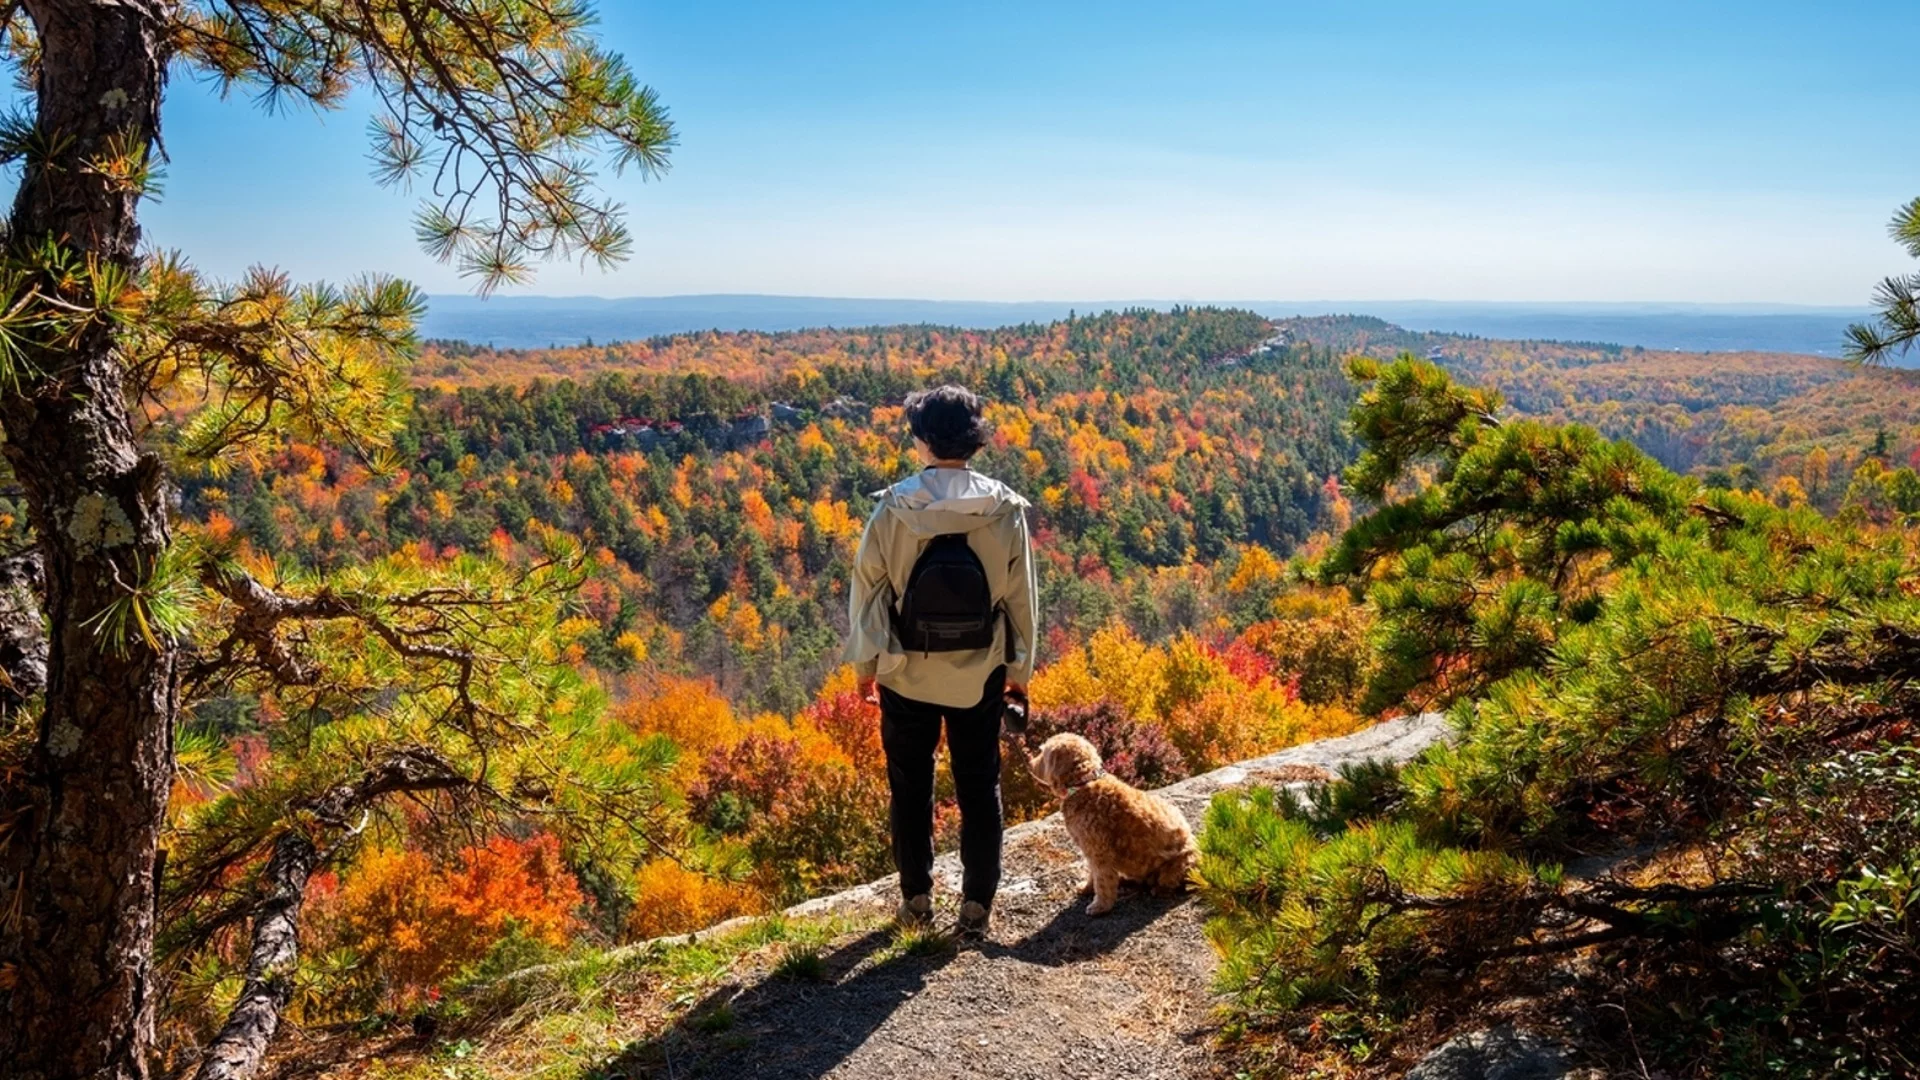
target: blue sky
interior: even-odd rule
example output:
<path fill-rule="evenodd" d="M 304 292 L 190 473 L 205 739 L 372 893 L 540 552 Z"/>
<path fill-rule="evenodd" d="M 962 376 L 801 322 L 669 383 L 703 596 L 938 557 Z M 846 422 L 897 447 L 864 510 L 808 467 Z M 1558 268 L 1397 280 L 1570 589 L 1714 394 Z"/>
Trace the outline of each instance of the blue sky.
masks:
<path fill-rule="evenodd" d="M 610 178 L 638 240 L 634 260 L 611 274 L 550 265 L 527 292 L 610 295 L 735 292 L 968 299 L 1379 299 L 1765 302 L 1862 305 L 1876 278 L 1910 265 L 1883 230 L 1895 204 L 1920 193 L 1920 139 L 1912 138 L 1911 43 L 1920 39 L 1920 5 L 1909 3 L 1081 3 L 758 3 L 601 0 L 603 36 L 667 102 L 681 135 L 672 170 L 658 181 Z M 147 212 L 148 238 L 223 276 L 265 261 L 305 278 L 400 273 L 433 292 L 461 291 L 458 276 L 416 251 L 408 224 L 415 198 L 375 186 L 366 167 L 366 102 L 324 116 L 298 110 L 275 117 L 176 77 L 163 119 L 171 159 L 163 199 Z"/>

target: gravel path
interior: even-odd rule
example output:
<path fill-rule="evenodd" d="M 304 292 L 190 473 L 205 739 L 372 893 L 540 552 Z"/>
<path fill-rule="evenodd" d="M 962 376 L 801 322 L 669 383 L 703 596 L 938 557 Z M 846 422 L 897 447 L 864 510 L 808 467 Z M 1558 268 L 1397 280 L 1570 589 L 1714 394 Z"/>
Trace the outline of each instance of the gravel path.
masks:
<path fill-rule="evenodd" d="M 721 986 L 686 1014 L 695 1019 L 606 1063 L 601 1077 L 695 1077 L 817 1080 L 1130 1078 L 1168 1080 L 1214 1076 L 1206 1044 L 1215 999 L 1209 986 L 1215 957 L 1202 937 L 1203 907 L 1194 897 L 1160 900 L 1143 893 L 1125 896 L 1114 913 L 1097 919 L 1083 915 L 1082 866 L 1057 815 L 1010 829 L 992 942 L 925 956 L 891 954 L 892 935 L 879 930 L 833 942 L 824 954 L 825 978 L 807 983 L 761 973 Z M 1349 736 L 1312 743 L 1190 779 L 1162 791 L 1196 823 L 1214 792 L 1250 782 L 1304 783 L 1346 762 L 1368 759 L 1405 760 L 1440 737 L 1446 725 L 1437 713 L 1390 720 Z M 890 911 L 898 895 L 890 878 L 790 909 L 795 916 Z M 960 872 L 956 855 L 936 862 L 941 919 L 950 922 Z"/>

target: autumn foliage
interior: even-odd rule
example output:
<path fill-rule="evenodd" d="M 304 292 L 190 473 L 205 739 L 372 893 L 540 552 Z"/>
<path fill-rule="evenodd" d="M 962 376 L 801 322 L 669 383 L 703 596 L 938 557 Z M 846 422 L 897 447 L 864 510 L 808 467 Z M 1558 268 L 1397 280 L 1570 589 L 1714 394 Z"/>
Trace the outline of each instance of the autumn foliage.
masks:
<path fill-rule="evenodd" d="M 576 537 L 595 558 L 579 597 L 579 660 L 609 673 L 710 680 L 735 708 L 798 713 L 837 664 L 850 556 L 876 491 L 913 468 L 898 402 L 929 381 L 962 380 L 987 396 L 993 437 L 976 464 L 1031 497 L 1046 628 L 1077 642 L 1119 614 L 1149 636 L 1194 627 L 1216 586 L 1190 575 L 1233 559 L 1249 542 L 1285 550 L 1330 527 L 1341 501 L 1328 482 L 1348 456 L 1340 419 L 1352 392 L 1331 352 L 1273 345 L 1269 323 L 1247 312 L 1189 309 L 1111 314 L 991 332 L 913 328 L 692 335 L 576 351 L 548 360 L 444 345 L 421 362 L 426 373 L 453 359 L 489 376 L 532 368 L 578 379 L 418 391 L 402 439 L 411 451 L 392 473 L 376 474 L 340 451 L 294 443 L 260 466 L 193 480 L 186 503 L 236 542 L 324 568 L 394 550 L 487 551 L 502 559 L 535 560 L 544 529 Z M 712 722 L 711 716 L 628 718 L 649 731 Z M 693 757 L 711 747 L 694 735 Z"/>
<path fill-rule="evenodd" d="M 1305 642 L 1319 626 L 1282 602 L 1299 589 L 1273 551 L 1318 543 L 1350 513 L 1334 474 L 1347 456 L 1339 417 L 1352 393 L 1331 353 L 1281 342 L 1266 321 L 1243 311 L 1119 313 L 986 333 L 917 328 L 698 336 L 533 356 L 439 345 L 422 361 L 423 382 L 461 384 L 418 391 L 389 472 L 327 447 L 291 439 L 263 458 L 189 479 L 183 497 L 205 542 L 266 579 L 387 560 L 445 571 L 478 557 L 512 572 L 541 566 L 558 540 L 580 553 L 577 583 L 536 657 L 576 674 L 545 716 L 585 761 L 659 777 L 659 809 L 607 836 L 501 812 L 476 837 L 459 815 L 397 813 L 315 879 L 304 928 L 302 1017 L 317 1021 L 428 1008 L 447 988 L 578 949 L 680 933 L 879 877 L 889 872 L 886 778 L 877 715 L 839 665 L 848 563 L 876 490 L 911 468 L 897 402 L 907 390 L 942 378 L 969 381 L 989 397 L 992 438 L 976 464 L 1029 494 L 1045 620 L 1034 732 L 1079 731 L 1098 742 L 1115 772 L 1146 788 L 1359 723 L 1343 681 L 1308 703 L 1293 652 L 1272 647 L 1280 618 Z M 216 814 L 220 790 L 271 782 L 300 758 L 305 719 L 272 703 L 237 700 L 198 716 L 181 744 L 204 747 L 205 765 L 182 777 L 182 815 Z M 1009 754 L 1006 803 L 1013 821 L 1046 813 L 1053 804 Z M 942 763 L 935 828 L 948 840 L 958 821 Z M 229 970 L 240 954 L 224 940 L 216 956 Z M 208 970 L 207 1001 L 219 999 L 218 965 Z M 552 792 L 590 808 L 592 792 Z"/>
<path fill-rule="evenodd" d="M 888 866 L 885 830 L 874 826 L 886 819 L 886 782 L 875 711 L 850 690 L 828 690 L 818 702 L 790 720 L 767 719 L 730 746 L 711 751 L 688 795 L 693 818 L 742 846 L 750 856 L 753 879 L 768 897 L 790 902 L 828 888 L 841 887 L 882 875 Z"/>
<path fill-rule="evenodd" d="M 1218 646 L 1189 633 L 1159 644 L 1145 643 L 1123 624 L 1117 622 L 1095 633 L 1084 646 L 1072 650 L 1034 678 L 1033 703 L 1042 709 L 1110 703 L 1124 714 L 1160 724 L 1190 771 L 1203 771 L 1256 753 L 1307 739 L 1340 734 L 1358 725 L 1359 717 L 1337 705 L 1321 707 L 1303 704 L 1290 678 L 1284 681 L 1264 655 L 1243 638 Z"/>
<path fill-rule="evenodd" d="M 634 877 L 634 903 L 624 929 L 630 939 L 642 941 L 692 929 L 703 929 L 734 917 L 760 912 L 766 907 L 763 895 L 752 886 L 727 880 L 689 868 L 669 857 L 648 861 Z"/>
<path fill-rule="evenodd" d="M 310 950 L 321 955 L 351 954 L 357 971 L 357 989 L 380 1002 L 402 1008 L 419 1001 L 511 937 L 550 948 L 563 947 L 577 927 L 583 896 L 575 878 L 564 864 L 557 840 L 540 834 L 522 841 L 500 836 L 461 851 L 451 865 L 441 865 L 418 849 L 377 848 L 362 855 L 343 878 L 328 874 L 314 883 L 306 930 Z"/>

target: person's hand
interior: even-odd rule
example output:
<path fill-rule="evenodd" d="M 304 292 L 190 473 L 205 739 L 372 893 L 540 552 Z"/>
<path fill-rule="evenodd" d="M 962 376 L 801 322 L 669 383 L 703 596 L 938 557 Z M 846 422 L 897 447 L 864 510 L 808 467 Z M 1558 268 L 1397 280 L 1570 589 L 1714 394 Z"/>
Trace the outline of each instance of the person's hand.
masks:
<path fill-rule="evenodd" d="M 1014 695 L 1025 699 L 1028 695 L 1028 684 L 1023 681 L 1008 679 L 1005 684 L 1005 692 L 1010 695 Z"/>
<path fill-rule="evenodd" d="M 872 676 L 857 677 L 856 689 L 861 699 L 871 704 L 877 705 L 879 701 L 876 678 Z"/>

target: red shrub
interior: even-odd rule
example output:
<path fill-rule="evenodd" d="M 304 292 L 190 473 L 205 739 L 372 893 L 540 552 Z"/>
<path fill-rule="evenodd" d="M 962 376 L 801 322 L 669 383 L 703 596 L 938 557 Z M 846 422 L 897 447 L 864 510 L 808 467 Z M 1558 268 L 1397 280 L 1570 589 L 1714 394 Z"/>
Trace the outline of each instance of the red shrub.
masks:
<path fill-rule="evenodd" d="M 799 788 L 808 769 L 798 742 L 755 731 L 731 746 L 713 750 L 703 764 L 700 777 L 688 790 L 688 802 L 696 817 L 726 831 L 732 831 L 720 817 L 741 811 L 765 814 L 784 795 Z M 735 804 L 729 809 L 724 801 Z"/>
<path fill-rule="evenodd" d="M 1101 754 L 1107 772 L 1141 789 L 1154 789 L 1191 775 L 1189 765 L 1160 722 L 1137 720 L 1112 701 L 1104 700 L 1090 704 L 1035 711 L 1030 721 L 1027 736 L 1028 745 L 1035 750 L 1050 736 L 1067 731 L 1087 738 Z M 1051 803 L 1055 796 L 1041 788 L 1031 776 L 1027 762 L 1016 752 L 1006 754 L 1003 766 L 1003 790 L 1010 818 L 1030 817 Z"/>
<path fill-rule="evenodd" d="M 855 691 L 844 691 L 826 696 L 808 706 L 802 713 L 803 718 L 823 733 L 842 751 L 857 770 L 866 771 L 884 768 L 884 753 L 881 741 L 878 711 Z"/>

